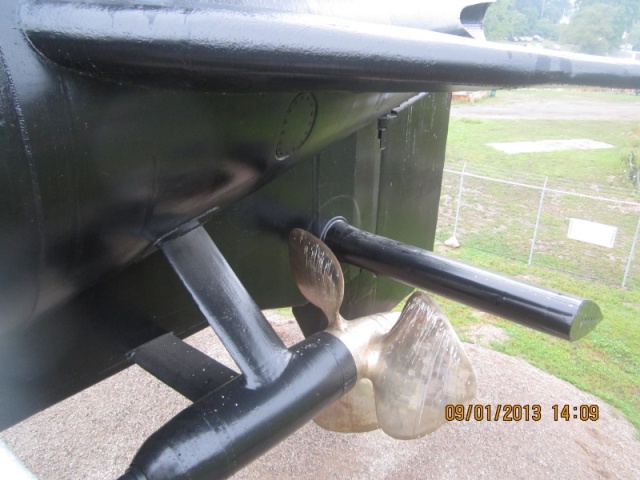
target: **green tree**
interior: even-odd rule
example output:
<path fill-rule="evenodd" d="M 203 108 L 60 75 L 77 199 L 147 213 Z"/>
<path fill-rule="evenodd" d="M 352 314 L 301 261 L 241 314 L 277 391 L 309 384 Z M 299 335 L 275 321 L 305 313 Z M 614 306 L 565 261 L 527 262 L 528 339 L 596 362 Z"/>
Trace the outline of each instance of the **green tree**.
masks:
<path fill-rule="evenodd" d="M 627 40 L 627 42 L 633 45 L 633 49 L 636 51 L 640 51 L 640 22 L 636 22 L 638 23 L 634 24 L 629 33 Z"/>
<path fill-rule="evenodd" d="M 640 1 L 636 0 L 578 0 L 575 5 L 581 10 L 588 7 L 592 7 L 601 4 L 605 4 L 614 7 L 616 7 L 621 10 L 620 18 L 616 19 L 621 23 L 623 30 L 629 31 L 632 27 L 635 21 L 640 21 Z"/>
<path fill-rule="evenodd" d="M 542 0 L 515 0 L 514 6 L 515 10 L 525 16 L 528 28 L 527 27 L 528 33 L 532 33 L 538 21 L 540 20 L 542 12 L 541 8 L 542 4 Z"/>
<path fill-rule="evenodd" d="M 498 0 L 489 7 L 484 23 L 485 33 L 488 39 L 497 41 L 508 39 L 514 36 L 527 36 L 537 34 L 547 38 L 557 38 L 557 24 L 564 14 L 571 6 L 570 0 Z"/>
<path fill-rule="evenodd" d="M 558 23 L 565 12 L 571 8 L 571 2 L 568 0 L 515 0 L 515 8 L 519 11 L 527 16 L 530 22 L 534 23 L 542 19 L 545 19 L 552 23 Z"/>
<path fill-rule="evenodd" d="M 582 5 L 562 34 L 562 38 L 564 42 L 576 45 L 579 51 L 592 54 L 603 55 L 610 53 L 619 47 L 622 42 L 622 36 L 624 32 L 624 18 L 625 12 L 622 7 L 604 3 L 597 3 L 587 6 Z"/>
<path fill-rule="evenodd" d="M 568 0 L 542 0 L 541 15 L 541 19 L 546 19 L 553 24 L 557 24 L 563 17 L 569 13 L 572 8 L 572 3 Z"/>
<path fill-rule="evenodd" d="M 496 3 L 491 5 L 488 10 L 484 20 L 484 28 L 487 39 L 497 41 L 505 40 L 515 36 L 529 35 L 531 31 L 527 17 L 515 9 L 515 0 L 497 0 Z"/>
<path fill-rule="evenodd" d="M 536 24 L 533 30 L 533 34 L 538 35 L 544 38 L 552 40 L 559 40 L 559 32 L 560 32 L 558 23 L 553 23 L 546 18 L 541 18 Z"/>

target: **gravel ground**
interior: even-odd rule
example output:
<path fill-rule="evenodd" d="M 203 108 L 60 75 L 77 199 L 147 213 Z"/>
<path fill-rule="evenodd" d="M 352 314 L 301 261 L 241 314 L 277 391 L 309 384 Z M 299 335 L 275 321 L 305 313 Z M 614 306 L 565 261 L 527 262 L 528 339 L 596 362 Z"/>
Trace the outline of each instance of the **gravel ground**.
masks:
<path fill-rule="evenodd" d="M 623 97 L 631 94 L 621 94 L 621 100 L 607 100 L 606 107 L 597 98 L 593 99 L 573 96 L 568 92 L 565 97 L 547 98 L 541 103 L 534 93 L 530 96 L 524 95 L 514 98 L 510 98 L 508 102 L 503 103 L 489 99 L 477 103 L 457 102 L 452 103 L 451 116 L 455 118 L 478 118 L 504 120 L 513 119 L 528 119 L 532 120 L 545 119 L 568 120 L 640 120 L 640 97 L 632 100 Z M 499 90 L 496 94 L 499 98 L 501 94 Z"/>
<path fill-rule="evenodd" d="M 501 404 L 540 405 L 542 419 L 537 422 L 474 421 L 450 422 L 430 436 L 414 441 L 395 441 L 379 431 L 365 434 L 334 434 L 309 424 L 234 477 L 238 479 L 387 479 L 537 479 L 640 478 L 640 445 L 633 427 L 617 412 L 599 399 L 531 366 L 522 360 L 509 357 L 474 344 L 464 344 L 476 369 L 479 387 L 475 403 L 494 406 Z M 123 473 L 135 450 L 149 434 L 187 405 L 187 401 L 136 367 L 132 368 L 51 408 L 4 432 L 0 436 L 41 480 L 90 479 L 111 479 Z M 554 421 L 552 405 L 597 404 L 601 417 L 596 421 Z M 228 357 L 214 335 L 207 331 L 191 337 L 189 343 L 230 365 Z M 294 343 L 302 337 L 293 320 L 270 312 L 268 316 L 287 344 Z M 501 337 L 501 331 L 475 331 L 469 336 L 480 343 Z"/>

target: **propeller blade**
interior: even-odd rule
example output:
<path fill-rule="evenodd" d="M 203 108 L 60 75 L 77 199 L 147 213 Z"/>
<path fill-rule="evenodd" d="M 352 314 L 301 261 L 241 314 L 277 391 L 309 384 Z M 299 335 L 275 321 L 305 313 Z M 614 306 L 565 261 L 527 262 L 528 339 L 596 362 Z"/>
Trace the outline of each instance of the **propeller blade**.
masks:
<path fill-rule="evenodd" d="M 424 293 L 416 292 L 409 299 L 398 321 L 388 334 L 376 340 L 379 355 L 369 366 L 368 376 L 373 383 L 378 423 L 387 434 L 398 439 L 411 439 L 420 437 L 432 432 L 445 422 L 445 407 L 449 404 L 463 404 L 471 402 L 476 390 L 476 377 L 473 367 L 448 319 L 436 303 Z"/>
<path fill-rule="evenodd" d="M 335 256 L 327 246 L 315 236 L 301 229 L 294 229 L 289 235 L 289 254 L 291 267 L 298 287 L 307 300 L 322 310 L 329 321 L 329 328 L 336 328 L 341 331 L 345 328 L 344 321 L 338 312 L 342 303 L 344 294 L 344 280 L 339 262 Z"/>
<path fill-rule="evenodd" d="M 359 380 L 351 390 L 327 407 L 314 418 L 314 422 L 322 428 L 331 431 L 345 433 L 359 433 L 371 431 L 379 428 L 377 418 L 373 387 L 370 380 L 364 378 Z"/>

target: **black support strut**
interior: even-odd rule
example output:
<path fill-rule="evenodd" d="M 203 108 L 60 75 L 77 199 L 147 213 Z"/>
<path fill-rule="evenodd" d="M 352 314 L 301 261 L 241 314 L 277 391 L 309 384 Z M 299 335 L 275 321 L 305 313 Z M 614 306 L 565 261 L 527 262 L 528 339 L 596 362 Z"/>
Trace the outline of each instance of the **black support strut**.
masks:
<path fill-rule="evenodd" d="M 180 339 L 171 333 L 169 333 L 156 338 L 132 351 L 127 355 L 130 360 L 190 400 L 195 402 L 240 375 L 236 372 L 230 369 Z"/>
<path fill-rule="evenodd" d="M 315 416 L 320 410 L 352 388 L 357 379 L 356 365 L 351 353 L 338 338 L 325 332 L 318 333 L 288 349 L 271 327 L 203 228 L 199 227 L 163 246 L 162 250 L 207 319 L 242 371 L 240 376 L 211 360 L 203 358 L 170 334 L 131 353 L 133 359 L 195 401 L 147 439 L 135 456 L 130 467 L 121 480 L 159 480 L 169 479 L 208 480 L 228 477 L 269 449 Z M 183 365 L 173 365 L 172 354 L 182 360 Z M 176 375 L 176 368 L 185 370 L 184 375 Z M 201 367 L 212 372 L 195 372 Z"/>
<path fill-rule="evenodd" d="M 291 355 L 290 353 L 239 280 L 203 227 L 199 227 L 164 245 L 162 249 L 173 268 L 189 291 L 204 315 L 244 375 L 247 386 L 254 389 L 277 379 L 286 367 Z"/>
<path fill-rule="evenodd" d="M 592 301 L 529 283 L 435 254 L 431 252 L 357 229 L 341 219 L 333 219 L 324 229 L 323 239 L 336 254 L 339 259 L 381 275 L 388 276 L 411 286 L 423 289 L 540 331 L 573 341 L 585 336 L 603 317 L 597 304 Z"/>

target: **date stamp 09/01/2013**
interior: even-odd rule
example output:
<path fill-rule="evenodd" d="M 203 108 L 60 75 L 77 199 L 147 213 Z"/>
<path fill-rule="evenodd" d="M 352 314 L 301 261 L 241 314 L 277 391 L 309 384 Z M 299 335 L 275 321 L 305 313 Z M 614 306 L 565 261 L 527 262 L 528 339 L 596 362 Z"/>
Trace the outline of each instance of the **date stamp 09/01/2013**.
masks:
<path fill-rule="evenodd" d="M 544 413 L 540 404 L 501 404 L 493 405 L 471 404 L 467 405 L 459 404 L 445 406 L 445 420 L 450 421 L 504 421 L 508 422 L 517 421 L 541 421 Z M 564 405 L 554 404 L 548 413 L 552 415 L 554 421 L 566 420 L 595 421 L 599 420 L 599 408 L 598 404 Z"/>

